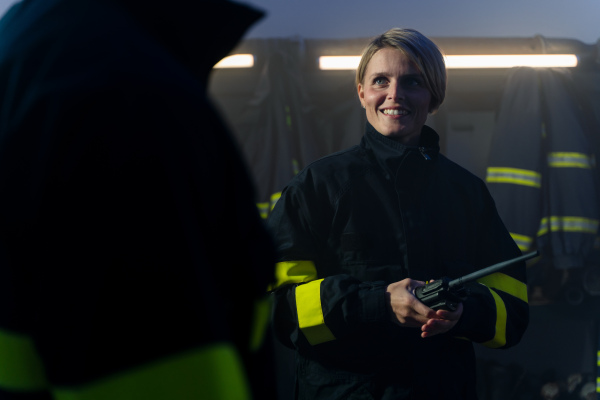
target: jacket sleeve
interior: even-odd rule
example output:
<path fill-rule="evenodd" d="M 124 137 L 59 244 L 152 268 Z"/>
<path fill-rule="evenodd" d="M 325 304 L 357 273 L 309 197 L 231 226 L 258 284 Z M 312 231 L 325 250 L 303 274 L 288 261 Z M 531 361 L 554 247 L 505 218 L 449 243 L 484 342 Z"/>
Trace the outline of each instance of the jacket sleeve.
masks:
<path fill-rule="evenodd" d="M 526 278 L 526 266 L 524 261 L 499 272 L 494 273 L 479 279 L 475 282 L 467 284 L 469 295 L 464 303 L 464 309 L 462 317 L 451 333 L 466 338 L 490 348 L 507 348 L 516 345 L 520 340 L 528 325 L 529 311 Z M 493 200 L 485 188 L 483 192 L 483 208 L 477 221 L 480 234 L 476 239 L 475 257 L 479 262 L 478 269 L 503 261 L 520 256 L 521 252 L 511 237 L 497 213 Z"/>
<path fill-rule="evenodd" d="M 282 343 L 291 348 L 314 346 L 339 339 L 365 324 L 388 321 L 390 317 L 385 298 L 386 282 L 362 282 L 346 274 L 326 275 L 321 270 L 323 257 L 319 255 L 321 246 L 327 240 L 319 237 L 328 222 L 326 207 L 316 207 L 306 208 L 307 200 L 303 191 L 292 185 L 285 189 L 270 216 L 268 222 L 275 239 L 279 254 L 279 261 L 276 266 L 276 277 L 277 281 L 273 287 L 274 304 L 273 323 L 275 334 Z"/>

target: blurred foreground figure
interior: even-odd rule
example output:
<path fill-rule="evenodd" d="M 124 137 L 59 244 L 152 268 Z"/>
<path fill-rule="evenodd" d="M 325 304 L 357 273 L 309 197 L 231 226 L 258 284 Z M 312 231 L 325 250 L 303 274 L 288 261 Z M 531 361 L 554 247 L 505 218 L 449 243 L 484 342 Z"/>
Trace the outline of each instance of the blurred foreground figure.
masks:
<path fill-rule="evenodd" d="M 248 399 L 254 382 L 246 376 L 245 369 L 260 372 L 249 351 L 255 301 L 260 299 L 272 277 L 273 246 L 257 212 L 246 168 L 230 136 L 206 96 L 206 81 L 212 66 L 232 49 L 244 31 L 262 14 L 230 2 L 106 0 L 26 0 L 14 6 L 0 22 L 0 356 L 0 398 L 37 399 Z"/>

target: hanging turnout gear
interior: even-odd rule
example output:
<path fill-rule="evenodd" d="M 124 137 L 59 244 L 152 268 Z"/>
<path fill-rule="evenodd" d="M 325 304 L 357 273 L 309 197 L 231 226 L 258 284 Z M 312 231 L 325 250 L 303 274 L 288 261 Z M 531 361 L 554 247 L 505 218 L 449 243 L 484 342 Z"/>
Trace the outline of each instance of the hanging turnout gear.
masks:
<path fill-rule="evenodd" d="M 591 253 L 598 233 L 599 219 L 599 192 L 595 176 L 596 156 L 590 139 L 591 131 L 579 99 L 575 94 L 570 72 L 564 69 L 546 69 L 516 68 L 509 75 L 492 143 L 486 180 L 491 193 L 496 202 L 499 213 L 514 239 L 522 251 L 538 248 L 555 268 L 561 269 L 583 267 L 587 256 Z"/>

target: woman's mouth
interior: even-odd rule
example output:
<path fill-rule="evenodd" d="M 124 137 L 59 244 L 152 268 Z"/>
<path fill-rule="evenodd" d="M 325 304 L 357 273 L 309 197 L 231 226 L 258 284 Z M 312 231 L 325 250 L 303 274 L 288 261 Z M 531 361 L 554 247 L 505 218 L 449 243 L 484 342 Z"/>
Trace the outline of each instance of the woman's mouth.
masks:
<path fill-rule="evenodd" d="M 403 109 L 400 110 L 396 109 L 385 109 L 381 112 L 386 115 L 406 115 L 410 113 L 407 110 Z"/>

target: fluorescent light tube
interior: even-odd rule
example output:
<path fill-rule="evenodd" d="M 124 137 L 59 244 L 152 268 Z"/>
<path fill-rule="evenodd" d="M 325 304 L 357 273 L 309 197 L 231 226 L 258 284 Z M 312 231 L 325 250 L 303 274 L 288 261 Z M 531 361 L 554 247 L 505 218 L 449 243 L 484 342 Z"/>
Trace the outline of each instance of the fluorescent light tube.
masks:
<path fill-rule="evenodd" d="M 577 57 L 572 54 L 521 54 L 519 55 L 449 55 L 445 57 L 446 65 L 447 69 L 476 68 L 509 68 L 521 66 L 528 67 L 573 67 L 577 66 Z"/>
<path fill-rule="evenodd" d="M 445 56 L 446 65 L 447 69 L 482 68 L 510 68 L 518 66 L 539 67 L 573 67 L 577 66 L 577 57 L 573 54 L 522 54 L 520 55 L 451 55 Z M 360 60 L 360 56 L 321 56 L 319 59 L 319 68 L 322 70 L 352 70 L 357 68 Z"/>
<path fill-rule="evenodd" d="M 254 66 L 254 56 L 251 54 L 236 54 L 224 58 L 216 64 L 213 68 L 221 69 L 224 68 L 249 68 Z"/>
<path fill-rule="evenodd" d="M 319 68 L 322 70 L 350 70 L 355 69 L 358 67 L 360 60 L 360 56 L 320 56 L 319 59 Z"/>

